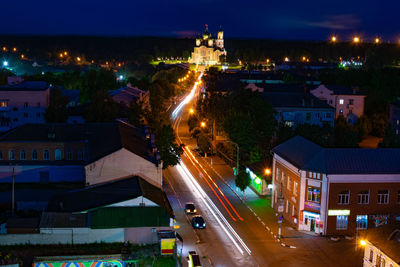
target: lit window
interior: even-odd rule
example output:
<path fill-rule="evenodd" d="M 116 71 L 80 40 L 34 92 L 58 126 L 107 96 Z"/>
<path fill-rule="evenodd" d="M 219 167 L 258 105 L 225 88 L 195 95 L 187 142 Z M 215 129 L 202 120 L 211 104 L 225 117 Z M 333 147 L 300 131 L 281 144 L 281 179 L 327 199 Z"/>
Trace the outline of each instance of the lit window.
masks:
<path fill-rule="evenodd" d="M 9 153 L 9 160 L 15 160 L 15 154 L 14 150 L 10 150 Z"/>
<path fill-rule="evenodd" d="M 37 160 L 38 158 L 38 154 L 36 150 L 33 150 L 32 153 L 32 160 Z"/>
<path fill-rule="evenodd" d="M 24 150 L 21 150 L 20 153 L 20 160 L 26 160 L 26 154 Z"/>
<path fill-rule="evenodd" d="M 2 100 L 1 102 L 0 100 L 0 107 L 7 107 L 8 106 L 8 102 L 6 100 Z"/>
<path fill-rule="evenodd" d="M 345 230 L 347 229 L 348 217 L 349 216 L 337 216 L 336 229 L 339 230 Z"/>
<path fill-rule="evenodd" d="M 378 204 L 388 204 L 389 202 L 389 190 L 379 190 L 378 193 Z"/>
<path fill-rule="evenodd" d="M 43 160 L 49 160 L 50 156 L 49 158 L 49 151 L 48 150 L 44 150 L 43 155 Z"/>
<path fill-rule="evenodd" d="M 367 229 L 368 223 L 368 215 L 357 215 L 356 217 L 357 229 Z"/>
<path fill-rule="evenodd" d="M 338 204 L 349 204 L 350 193 L 347 189 L 346 191 L 343 191 L 339 193 L 338 198 Z"/>
<path fill-rule="evenodd" d="M 56 149 L 55 152 L 55 160 L 61 160 L 62 158 L 62 154 L 60 149 Z"/>
<path fill-rule="evenodd" d="M 374 254 L 373 249 L 370 249 L 369 262 L 373 263 L 371 262 L 373 262 Z"/>
<path fill-rule="evenodd" d="M 344 100 L 342 99 L 340 99 L 339 102 L 339 104 L 344 104 Z"/>
<path fill-rule="evenodd" d="M 290 192 L 291 188 L 291 179 L 288 175 L 287 180 L 287 188 Z"/>
<path fill-rule="evenodd" d="M 369 191 L 360 191 L 360 193 L 358 195 L 358 204 L 369 204 Z"/>
<path fill-rule="evenodd" d="M 297 193 L 298 191 L 298 184 L 295 180 L 294 182 L 293 185 L 294 183 L 293 194 L 295 195 L 299 194 Z M 400 192 L 399 195 L 400 197 Z"/>
<path fill-rule="evenodd" d="M 309 187 L 308 186 L 307 195 L 307 200 L 310 201 L 316 202 L 320 202 L 320 190 L 319 188 Z"/>
<path fill-rule="evenodd" d="M 354 100 L 353 99 L 349 99 L 349 105 L 353 105 L 354 104 Z"/>

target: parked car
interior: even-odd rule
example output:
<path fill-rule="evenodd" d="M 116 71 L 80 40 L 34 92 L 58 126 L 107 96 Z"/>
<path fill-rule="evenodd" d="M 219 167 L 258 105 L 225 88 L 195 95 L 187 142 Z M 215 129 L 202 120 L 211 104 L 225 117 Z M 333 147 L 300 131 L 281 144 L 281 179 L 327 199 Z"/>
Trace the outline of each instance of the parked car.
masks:
<path fill-rule="evenodd" d="M 200 215 L 196 215 L 194 216 L 193 216 L 191 221 L 192 223 L 192 227 L 195 229 L 202 229 L 206 228 L 206 224 L 202 216 Z"/>
<path fill-rule="evenodd" d="M 195 214 L 197 211 L 193 202 L 187 202 L 185 205 L 185 212 L 188 214 Z"/>

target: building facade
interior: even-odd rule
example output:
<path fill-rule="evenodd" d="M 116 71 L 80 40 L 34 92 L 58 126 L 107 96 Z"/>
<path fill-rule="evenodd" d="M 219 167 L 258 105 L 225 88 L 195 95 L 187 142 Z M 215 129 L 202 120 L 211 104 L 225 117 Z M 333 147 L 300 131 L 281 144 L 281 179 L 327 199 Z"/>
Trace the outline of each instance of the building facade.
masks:
<path fill-rule="evenodd" d="M 310 91 L 311 94 L 324 101 L 331 106 L 335 108 L 335 118 L 342 115 L 346 118 L 348 122 L 353 124 L 357 121 L 360 116 L 364 114 L 364 100 L 366 96 L 359 94 L 356 88 L 347 88 L 339 86 L 331 86 L 319 85 L 318 87 Z"/>
<path fill-rule="evenodd" d="M 355 235 L 360 231 L 388 223 L 400 215 L 400 168 L 398 164 L 400 157 L 400 149 L 347 149 L 323 148 L 301 137 L 297 136 L 273 149 L 273 193 L 272 206 L 278 211 L 297 229 L 327 235 Z"/>
<path fill-rule="evenodd" d="M 27 123 L 45 123 L 44 113 L 49 104 L 50 90 L 46 83 L 46 82 L 23 82 L 16 83 L 0 86 L 0 131 L 3 132 Z"/>
<path fill-rule="evenodd" d="M 201 65 L 213 65 L 221 63 L 220 58 L 222 55 L 226 56 L 226 52 L 224 46 L 223 31 L 219 30 L 217 34 L 217 38 L 213 39 L 211 34 L 208 30 L 208 26 L 206 23 L 205 30 L 202 36 L 196 39 L 196 44 L 193 51 L 190 60 L 189 58 L 189 63 Z"/>

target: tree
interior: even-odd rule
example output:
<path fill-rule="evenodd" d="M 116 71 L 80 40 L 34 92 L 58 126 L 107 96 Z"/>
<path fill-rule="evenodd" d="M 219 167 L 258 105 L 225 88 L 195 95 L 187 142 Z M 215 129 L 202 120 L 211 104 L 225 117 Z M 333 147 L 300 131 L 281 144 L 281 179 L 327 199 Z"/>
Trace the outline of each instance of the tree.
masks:
<path fill-rule="evenodd" d="M 47 123 L 57 123 L 66 122 L 68 118 L 66 107 L 69 101 L 69 100 L 68 96 L 64 96 L 62 95 L 62 91 L 57 87 L 51 88 L 49 105 L 45 112 L 45 119 Z"/>
<path fill-rule="evenodd" d="M 128 111 L 128 122 L 137 127 L 141 127 L 142 125 L 143 120 L 144 112 L 139 104 L 134 100 L 133 100 L 130 105 Z"/>
<path fill-rule="evenodd" d="M 190 132 L 195 128 L 199 126 L 199 121 L 196 115 L 190 115 L 188 119 L 188 123 L 189 131 Z"/>
<path fill-rule="evenodd" d="M 365 115 L 361 115 L 355 125 L 356 131 L 357 131 L 359 140 L 362 140 L 366 138 L 370 133 L 372 129 L 371 124 L 368 117 Z"/>
<path fill-rule="evenodd" d="M 334 133 L 334 141 L 335 147 L 358 147 L 358 138 L 357 133 L 352 125 L 349 124 L 344 117 L 342 115 L 337 118 L 335 122 Z"/>
<path fill-rule="evenodd" d="M 206 154 L 206 153 L 210 153 L 211 144 L 209 140 L 209 139 L 205 133 L 200 133 L 197 137 L 197 144 L 199 148 L 202 152 Z"/>
<path fill-rule="evenodd" d="M 235 184 L 243 193 L 243 198 L 245 198 L 245 189 L 250 185 L 251 179 L 249 175 L 246 171 L 241 169 L 238 174 L 235 178 Z"/>
<path fill-rule="evenodd" d="M 379 147 L 390 148 L 400 148 L 400 136 L 398 135 L 396 135 L 395 130 L 390 123 L 387 126 L 385 135 L 382 141 L 379 145 Z"/>
<path fill-rule="evenodd" d="M 156 146 L 160 153 L 161 158 L 163 162 L 163 170 L 170 166 L 174 166 L 179 163 L 180 156 L 183 152 L 183 150 L 176 142 L 175 134 L 171 125 L 163 125 L 155 129 L 155 140 Z"/>
<path fill-rule="evenodd" d="M 98 91 L 95 95 L 87 110 L 86 114 L 84 116 L 87 122 L 109 122 L 115 120 L 117 116 L 118 110 L 118 106 L 106 92 L 102 91 Z"/>

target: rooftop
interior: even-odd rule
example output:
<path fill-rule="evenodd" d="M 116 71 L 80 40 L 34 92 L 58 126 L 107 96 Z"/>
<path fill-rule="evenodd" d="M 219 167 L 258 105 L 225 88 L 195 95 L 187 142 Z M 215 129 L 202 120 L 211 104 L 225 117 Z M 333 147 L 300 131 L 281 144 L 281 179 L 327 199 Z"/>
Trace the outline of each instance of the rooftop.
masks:
<path fill-rule="evenodd" d="M 319 99 L 309 93 L 289 92 L 291 93 L 285 92 L 265 92 L 265 90 L 262 94 L 265 99 L 275 108 L 313 108 L 326 109 L 333 110 L 333 107 L 329 106 L 326 102 Z"/>
<path fill-rule="evenodd" d="M 0 85 L 0 91 L 43 91 L 48 89 L 49 87 L 46 82 L 38 81 L 25 81 L 20 83 L 11 85 Z"/>
<path fill-rule="evenodd" d="M 400 149 L 390 148 L 369 149 L 355 148 L 324 148 L 300 136 L 297 136 L 275 147 L 272 151 L 298 168 L 305 170 L 330 174 L 400 174 Z"/>
<path fill-rule="evenodd" d="M 147 140 L 144 129 L 137 128 L 127 123 L 120 121 L 105 123 L 66 124 L 68 123 L 40 124 L 26 124 L 11 130 L 0 136 L 0 143 L 9 142 L 83 142 L 87 143 L 87 157 L 85 161 L 92 162 L 97 160 L 122 148 L 124 148 L 141 157 L 153 163 L 157 164 L 158 160 L 155 154 L 152 150 L 151 140 Z"/>
<path fill-rule="evenodd" d="M 400 222 L 398 221 L 385 225 L 377 227 L 373 227 L 362 233 L 362 237 L 367 240 L 371 243 L 376 247 L 382 251 L 388 256 L 396 263 L 400 264 Z"/>
<path fill-rule="evenodd" d="M 167 210 L 171 217 L 173 217 L 173 212 L 169 202 L 163 190 L 150 184 L 139 176 L 134 176 L 126 178 L 101 184 L 98 184 L 75 190 L 70 191 L 53 197 L 48 206 L 47 210 L 54 212 L 80 212 L 102 207 L 108 205 L 121 202 L 143 196 Z"/>

